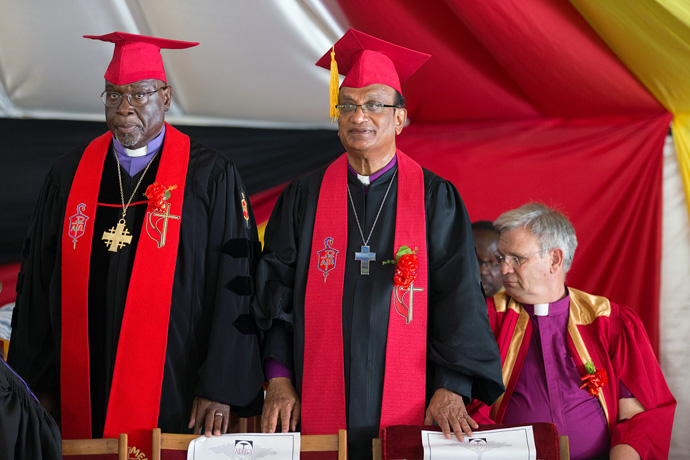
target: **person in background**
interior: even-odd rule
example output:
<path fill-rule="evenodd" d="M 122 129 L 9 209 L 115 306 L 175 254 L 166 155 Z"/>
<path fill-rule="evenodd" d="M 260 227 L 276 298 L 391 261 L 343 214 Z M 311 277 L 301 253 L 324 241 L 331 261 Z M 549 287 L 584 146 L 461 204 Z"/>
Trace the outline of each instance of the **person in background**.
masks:
<path fill-rule="evenodd" d="M 492 221 L 477 221 L 472 223 L 472 228 L 478 262 L 480 267 L 481 283 L 486 297 L 491 297 L 495 294 L 503 289 L 502 279 L 499 266 L 494 262 L 493 257 L 499 238 L 499 233 L 494 229 Z"/>
<path fill-rule="evenodd" d="M 479 423 L 500 423 L 519 424 L 541 422 L 556 423 L 559 435 L 568 435 L 571 459 L 609 458 L 613 459 L 666 459 L 668 454 L 676 402 L 669 390 L 642 323 L 634 310 L 603 297 L 586 293 L 566 285 L 566 275 L 572 264 L 577 242 L 574 228 L 565 215 L 540 203 L 531 203 L 499 215 L 494 225 L 501 235 L 493 258 L 500 267 L 505 290 L 488 299 L 489 318 L 502 356 L 506 356 L 502 367 L 506 391 L 491 408 L 477 401 L 468 410 Z"/>

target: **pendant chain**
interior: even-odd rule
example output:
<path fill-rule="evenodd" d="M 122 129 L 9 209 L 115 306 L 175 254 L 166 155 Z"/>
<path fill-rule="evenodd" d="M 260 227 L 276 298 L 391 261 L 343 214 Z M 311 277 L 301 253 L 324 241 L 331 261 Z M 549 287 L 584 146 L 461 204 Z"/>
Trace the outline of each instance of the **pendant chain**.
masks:
<path fill-rule="evenodd" d="M 364 246 L 368 246 L 368 242 L 372 235 L 380 214 L 396 175 L 398 170 L 396 169 L 392 177 L 374 221 L 369 234 L 366 240 L 364 238 L 363 232 L 359 221 L 351 193 L 348 184 L 347 188 L 348 194 L 353 210 L 357 225 L 363 242 Z"/>
<path fill-rule="evenodd" d="M 115 153 L 118 169 L 118 175 L 120 190 L 121 198 L 123 209 L 121 221 L 125 219 L 126 213 L 129 206 L 150 166 L 155 159 L 159 152 L 156 152 L 153 157 L 149 162 L 146 167 L 131 195 L 126 205 L 125 206 L 123 188 L 121 176 L 121 167 L 117 153 Z"/>

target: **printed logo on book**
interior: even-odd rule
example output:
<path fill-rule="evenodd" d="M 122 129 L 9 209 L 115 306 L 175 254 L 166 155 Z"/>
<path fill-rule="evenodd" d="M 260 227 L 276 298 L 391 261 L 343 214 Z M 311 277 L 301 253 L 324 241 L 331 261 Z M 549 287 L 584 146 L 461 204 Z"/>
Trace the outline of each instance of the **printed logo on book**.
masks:
<path fill-rule="evenodd" d="M 235 454 L 245 456 L 253 456 L 253 441 L 247 440 L 235 440 Z"/>
<path fill-rule="evenodd" d="M 486 438 L 473 437 L 468 439 L 469 449 L 476 451 L 487 451 L 493 449 L 489 445 Z M 493 446 L 493 448 L 501 446 Z"/>

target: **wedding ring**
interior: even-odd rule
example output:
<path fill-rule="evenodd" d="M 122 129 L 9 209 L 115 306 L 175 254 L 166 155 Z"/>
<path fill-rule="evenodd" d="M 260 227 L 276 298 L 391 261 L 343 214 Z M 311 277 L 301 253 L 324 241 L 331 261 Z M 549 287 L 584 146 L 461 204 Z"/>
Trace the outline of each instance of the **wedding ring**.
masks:
<path fill-rule="evenodd" d="M 213 415 L 216 416 L 220 416 L 222 418 L 224 416 L 223 413 L 219 412 L 217 412 Z"/>

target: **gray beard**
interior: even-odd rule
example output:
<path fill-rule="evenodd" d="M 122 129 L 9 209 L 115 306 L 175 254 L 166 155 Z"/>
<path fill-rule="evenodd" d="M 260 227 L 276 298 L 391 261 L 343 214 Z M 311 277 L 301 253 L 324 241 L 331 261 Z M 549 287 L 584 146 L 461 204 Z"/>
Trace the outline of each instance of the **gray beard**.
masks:
<path fill-rule="evenodd" d="M 140 138 L 141 137 L 139 133 L 135 134 L 129 133 L 124 134 L 120 134 L 119 136 L 116 136 L 119 143 L 126 148 L 130 148 L 137 144 Z"/>

